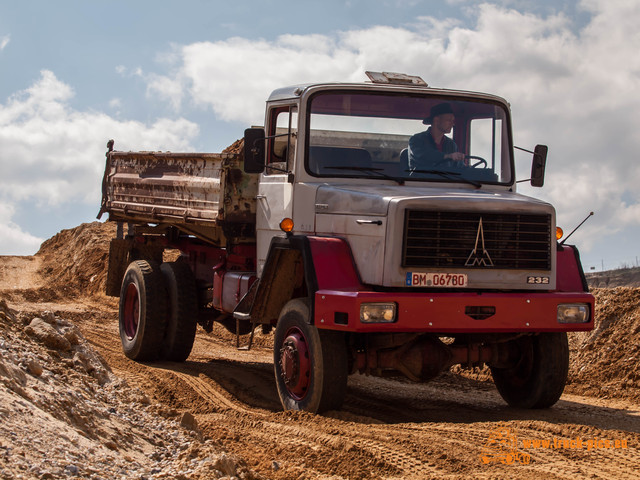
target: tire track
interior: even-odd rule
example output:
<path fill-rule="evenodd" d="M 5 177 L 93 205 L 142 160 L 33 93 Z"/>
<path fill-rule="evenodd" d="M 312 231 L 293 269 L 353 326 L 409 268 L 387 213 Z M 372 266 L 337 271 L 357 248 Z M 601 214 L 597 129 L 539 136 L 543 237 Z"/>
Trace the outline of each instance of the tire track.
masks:
<path fill-rule="evenodd" d="M 250 410 L 244 407 L 238 402 L 230 396 L 227 392 L 223 393 L 219 387 L 212 385 L 212 381 L 207 377 L 201 373 L 196 377 L 189 373 L 174 370 L 172 373 L 183 381 L 199 395 L 206 401 L 218 406 L 222 405 L 225 408 L 249 416 L 265 417 L 268 414 L 252 410 Z"/>
<path fill-rule="evenodd" d="M 196 374 L 179 364 L 155 364 L 160 368 L 171 366 L 169 373 L 176 376 L 205 401 L 222 410 L 231 411 L 243 417 L 241 423 L 249 423 L 255 428 L 257 419 L 260 429 L 251 432 L 251 438 L 260 439 L 259 443 L 270 442 L 276 437 L 279 443 L 291 447 L 312 450 L 318 446 L 336 448 L 336 435 L 323 433 L 327 426 L 318 424 L 324 417 L 312 416 L 314 420 L 310 428 L 304 424 L 293 425 L 286 423 L 273 421 L 273 413 L 247 408 L 230 395 L 204 373 Z M 393 439 L 393 433 L 388 427 L 379 431 L 373 431 L 369 438 L 361 438 L 359 429 L 353 430 L 345 427 L 344 421 L 327 418 L 324 423 L 331 423 L 333 428 L 340 431 L 341 442 L 349 442 L 351 451 L 359 451 L 373 459 L 397 470 L 402 474 L 439 476 L 447 472 L 435 466 L 426 463 L 412 454 L 405 451 L 402 445 Z M 226 425 L 234 429 L 238 429 L 238 417 Z"/>

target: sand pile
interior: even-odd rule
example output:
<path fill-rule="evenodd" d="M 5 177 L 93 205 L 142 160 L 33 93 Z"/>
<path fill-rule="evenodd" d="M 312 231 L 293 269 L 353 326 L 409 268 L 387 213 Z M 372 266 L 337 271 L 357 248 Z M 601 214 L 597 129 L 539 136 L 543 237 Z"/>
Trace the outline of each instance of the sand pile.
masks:
<path fill-rule="evenodd" d="M 51 238 L 45 241 L 36 255 L 42 257 L 42 272 L 52 284 L 48 286 L 57 288 L 60 294 L 67 296 L 73 296 L 87 294 L 104 293 L 105 289 L 109 247 L 110 241 L 116 234 L 116 224 L 112 222 L 95 222 L 82 224 L 72 229 L 63 230 Z"/>
<path fill-rule="evenodd" d="M 613 289 L 594 289 L 593 293 L 596 298 L 596 325 L 592 332 L 570 334 L 571 361 L 569 376 L 570 384 L 567 391 L 609 398 L 618 397 L 640 399 L 640 288 L 618 287 Z"/>
<path fill-rule="evenodd" d="M 242 154 L 244 149 L 244 139 L 240 139 L 236 141 L 231 145 L 225 148 L 222 152 L 223 153 Z"/>

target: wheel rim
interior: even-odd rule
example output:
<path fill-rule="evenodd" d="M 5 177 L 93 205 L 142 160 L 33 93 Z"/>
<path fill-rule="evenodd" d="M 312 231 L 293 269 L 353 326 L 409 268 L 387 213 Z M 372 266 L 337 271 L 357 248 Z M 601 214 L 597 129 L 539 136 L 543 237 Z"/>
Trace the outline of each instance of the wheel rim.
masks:
<path fill-rule="evenodd" d="M 298 400 L 302 399 L 307 393 L 311 378 L 311 361 L 307 341 L 302 331 L 297 328 L 292 328 L 287 333 L 280 352 L 280 363 L 281 375 L 285 386 L 290 396 Z"/>
<path fill-rule="evenodd" d="M 139 323 L 139 293 L 137 287 L 134 283 L 130 283 L 127 288 L 125 298 L 123 316 L 123 323 L 124 331 L 128 339 L 132 340 L 136 335 Z"/>

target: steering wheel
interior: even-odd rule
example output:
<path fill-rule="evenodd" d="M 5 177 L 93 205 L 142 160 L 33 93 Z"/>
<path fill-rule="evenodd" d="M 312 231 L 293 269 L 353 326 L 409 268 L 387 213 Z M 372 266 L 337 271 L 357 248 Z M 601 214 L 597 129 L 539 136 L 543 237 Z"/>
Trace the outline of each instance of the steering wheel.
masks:
<path fill-rule="evenodd" d="M 472 160 L 479 160 L 475 163 L 471 163 L 471 161 L 469 165 L 471 168 L 477 168 L 481 165 L 483 166 L 480 168 L 485 168 L 489 167 L 487 162 L 484 158 L 477 156 L 469 155 L 465 155 L 465 158 Z"/>

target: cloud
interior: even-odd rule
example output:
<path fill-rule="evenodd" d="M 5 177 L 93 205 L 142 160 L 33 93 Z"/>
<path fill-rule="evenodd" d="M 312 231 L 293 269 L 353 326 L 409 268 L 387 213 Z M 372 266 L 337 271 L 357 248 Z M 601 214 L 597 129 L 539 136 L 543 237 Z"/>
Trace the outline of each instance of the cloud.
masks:
<path fill-rule="evenodd" d="M 122 101 L 121 99 L 116 97 L 117 98 L 112 98 L 109 102 L 109 104 L 110 108 L 114 109 L 118 109 L 122 107 Z"/>
<path fill-rule="evenodd" d="M 180 77 L 175 78 L 154 74 L 149 74 L 145 75 L 141 73 L 147 83 L 147 98 L 157 98 L 169 102 L 175 111 L 180 110 L 184 95 L 183 83 Z"/>
<path fill-rule="evenodd" d="M 6 35 L 1 37 L 0 38 L 0 51 L 1 51 L 9 44 L 10 40 L 10 35 Z"/>
<path fill-rule="evenodd" d="M 12 220 L 14 213 L 14 206 L 0 202 L 0 229 L 2 229 L 2 235 L 0 235 L 0 251 L 4 255 L 30 255 L 37 251 L 43 239 L 34 236 L 24 231 L 16 224 Z"/>
<path fill-rule="evenodd" d="M 110 138 L 115 138 L 117 149 L 180 150 L 191 150 L 190 142 L 198 133 L 198 125 L 181 118 L 176 120 L 160 119 L 149 125 L 136 121 L 115 119 L 101 112 L 72 110 L 68 101 L 75 95 L 71 87 L 57 79 L 53 72 L 44 70 L 37 82 L 27 89 L 10 97 L 5 105 L 0 104 L 0 163 L 3 173 L 0 179 L 1 198 L 17 201 L 31 200 L 43 204 L 55 204 L 72 201 L 95 202 L 104 165 L 105 142 Z"/>
<path fill-rule="evenodd" d="M 175 105 L 178 90 L 188 96 L 190 103 L 211 109 L 221 119 L 251 124 L 262 122 L 264 101 L 273 89 L 287 85 L 324 80 L 363 81 L 365 70 L 395 71 L 421 75 L 430 85 L 494 93 L 506 97 L 513 106 L 515 139 L 517 145 L 531 148 L 536 142 L 550 145 L 546 185 L 543 191 L 524 186 L 521 191 L 546 198 L 556 206 L 560 224 L 575 225 L 592 209 L 597 215 L 574 236 L 575 241 L 585 243 L 587 249 L 624 225 L 640 225 L 640 191 L 635 187 L 640 181 L 640 138 L 635 131 L 640 120 L 640 61 L 635 49 L 640 42 L 640 3 L 599 0 L 583 0 L 579 6 L 591 19 L 580 30 L 562 13 L 540 16 L 505 7 L 515 2 L 486 3 L 459 10 L 476 21 L 473 27 L 464 27 L 459 19 L 417 18 L 415 22 L 402 28 L 382 26 L 342 32 L 332 35 L 283 35 L 271 41 L 231 38 L 223 41 L 193 43 L 178 49 L 181 59 L 171 72 L 149 80 L 149 89 L 160 91 Z M 531 162 L 527 160 L 518 178 L 526 178 Z"/>
<path fill-rule="evenodd" d="M 27 251 L 42 240 L 22 231 L 12 218 L 14 206 L 24 202 L 41 206 L 43 211 L 58 206 L 74 204 L 98 205 L 107 140 L 114 137 L 117 150 L 192 150 L 191 141 L 200 132 L 197 125 L 183 118 L 171 119 L 161 118 L 150 124 L 129 120 L 117 120 L 101 112 L 75 110 L 69 105 L 74 93 L 71 87 L 58 79 L 52 71 L 43 70 L 39 79 L 30 87 L 11 96 L 4 104 L 0 104 L 0 222 L 3 229 L 3 239 L 0 252 L 12 251 L 10 245 Z M 117 107 L 117 102 L 111 105 Z"/>

